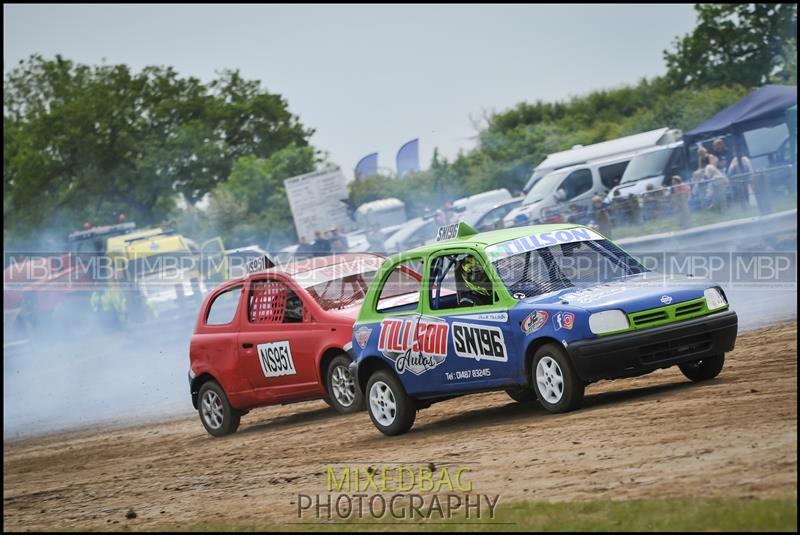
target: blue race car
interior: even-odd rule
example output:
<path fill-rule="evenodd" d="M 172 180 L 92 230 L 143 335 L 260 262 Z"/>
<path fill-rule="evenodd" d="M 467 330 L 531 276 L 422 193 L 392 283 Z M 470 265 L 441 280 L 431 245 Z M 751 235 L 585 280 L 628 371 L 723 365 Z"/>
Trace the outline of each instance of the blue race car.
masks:
<path fill-rule="evenodd" d="M 417 410 L 458 395 L 502 389 L 519 402 L 538 400 L 550 413 L 566 412 L 580 407 L 587 384 L 600 380 L 630 377 L 677 365 L 688 379 L 698 382 L 716 377 L 724 365 L 724 354 L 733 349 L 737 333 L 737 315 L 729 307 L 721 286 L 691 277 L 669 277 L 646 269 L 634 258 L 593 229 L 576 225 L 533 226 L 479 233 L 462 223 L 439 228 L 439 242 L 392 256 L 385 261 L 372 280 L 353 331 L 351 369 L 367 399 L 368 412 L 375 426 L 386 435 L 402 434 L 412 427 Z"/>

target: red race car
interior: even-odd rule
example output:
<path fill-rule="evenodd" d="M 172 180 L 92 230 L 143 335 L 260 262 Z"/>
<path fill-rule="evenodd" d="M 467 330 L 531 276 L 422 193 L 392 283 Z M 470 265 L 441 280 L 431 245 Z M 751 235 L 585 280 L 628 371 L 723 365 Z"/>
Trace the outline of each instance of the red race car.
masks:
<path fill-rule="evenodd" d="M 229 281 L 212 291 L 203 302 L 191 341 L 189 380 L 192 401 L 206 430 L 213 436 L 223 436 L 237 431 L 241 416 L 256 407 L 323 398 L 340 413 L 350 413 L 363 409 L 363 397 L 349 371 L 352 327 L 372 278 L 384 259 L 375 254 L 342 254 L 295 261 L 278 269 L 265 257 L 252 262 L 248 276 Z M 421 277 L 416 271 L 410 269 L 398 275 L 398 287 Z"/>

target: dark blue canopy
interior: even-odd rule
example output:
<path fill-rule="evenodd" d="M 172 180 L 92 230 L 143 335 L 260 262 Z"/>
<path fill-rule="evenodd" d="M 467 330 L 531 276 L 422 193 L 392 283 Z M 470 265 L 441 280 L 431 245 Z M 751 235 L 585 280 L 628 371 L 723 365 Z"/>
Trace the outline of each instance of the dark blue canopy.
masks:
<path fill-rule="evenodd" d="M 770 126 L 786 121 L 786 110 L 797 103 L 797 86 L 764 85 L 728 107 L 690 131 L 684 133 L 684 140 L 687 146 L 694 140 L 711 137 L 726 132 L 742 132 L 758 128 Z"/>

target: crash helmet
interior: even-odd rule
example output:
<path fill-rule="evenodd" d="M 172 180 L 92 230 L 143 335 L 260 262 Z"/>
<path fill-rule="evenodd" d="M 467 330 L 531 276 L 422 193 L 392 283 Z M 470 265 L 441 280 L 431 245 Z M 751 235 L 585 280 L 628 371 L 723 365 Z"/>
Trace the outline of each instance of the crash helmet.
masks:
<path fill-rule="evenodd" d="M 489 290 L 490 286 L 487 274 L 481 265 L 475 257 L 471 255 L 467 255 L 459 264 L 459 270 L 460 277 L 468 289 L 475 294 L 490 296 Z"/>

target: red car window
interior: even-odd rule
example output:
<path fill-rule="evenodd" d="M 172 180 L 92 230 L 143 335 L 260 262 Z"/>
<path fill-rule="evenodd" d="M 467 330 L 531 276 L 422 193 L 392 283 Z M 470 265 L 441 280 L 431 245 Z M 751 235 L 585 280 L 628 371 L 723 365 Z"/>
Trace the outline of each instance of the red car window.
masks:
<path fill-rule="evenodd" d="M 254 281 L 251 286 L 250 296 L 249 319 L 251 323 L 283 323 L 289 290 L 282 283 L 275 281 Z"/>

